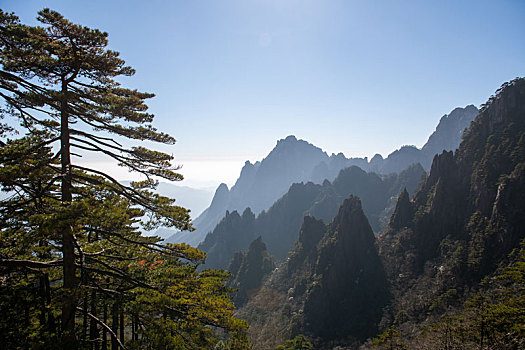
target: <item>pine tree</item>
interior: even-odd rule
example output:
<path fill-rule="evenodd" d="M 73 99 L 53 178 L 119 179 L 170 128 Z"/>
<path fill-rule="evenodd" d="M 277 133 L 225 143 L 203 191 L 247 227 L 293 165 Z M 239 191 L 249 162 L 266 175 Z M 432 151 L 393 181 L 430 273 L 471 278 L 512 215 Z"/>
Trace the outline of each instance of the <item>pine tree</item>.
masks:
<path fill-rule="evenodd" d="M 174 200 L 154 194 L 157 178 L 179 181 L 182 177 L 171 163 L 173 156 L 140 146 L 124 146 L 131 141 L 153 141 L 172 145 L 176 140 L 152 127 L 153 115 L 148 113 L 145 101 L 154 95 L 121 87 L 116 78 L 135 74 L 115 52 L 107 49 L 107 33 L 71 23 L 56 12 L 46 9 L 39 12 L 38 20 L 44 25 L 35 27 L 20 24 L 16 16 L 0 12 L 0 94 L 7 106 L 1 116 L 18 120 L 20 126 L 13 128 L 8 124 L 0 125 L 2 144 L 0 183 L 11 195 L 0 204 L 4 219 L 1 225 L 0 267 L 3 276 L 18 277 L 6 290 L 19 287 L 37 295 L 38 291 L 28 287 L 28 281 L 43 278 L 46 282 L 41 289 L 52 293 L 46 299 L 40 320 L 36 309 L 27 307 L 27 323 L 40 325 L 35 334 L 43 335 L 43 328 L 49 331 L 51 342 L 59 336 L 62 347 L 77 348 L 83 343 L 107 349 L 105 341 L 100 344 L 99 333 L 104 340 L 110 338 L 114 348 L 124 347 L 126 328 L 131 324 L 131 343 L 152 347 L 198 348 L 213 343 L 216 338 L 209 325 L 235 332 L 244 330 L 244 323 L 233 318 L 232 306 L 224 282 L 228 276 L 218 271 L 197 272 L 196 267 L 205 257 L 202 252 L 185 245 L 164 245 L 156 238 L 142 237 L 136 228 L 139 220 L 145 228 L 154 228 L 162 224 L 182 229 L 191 229 L 188 210 L 173 204 Z M 106 156 L 143 175 L 145 180 L 125 186 L 103 171 L 78 164 L 74 160 L 79 153 L 94 153 Z M 15 140 L 5 139 L 8 135 L 24 129 L 28 136 Z M 49 279 L 60 286 L 59 290 L 50 286 Z M 52 327 L 56 323 L 60 324 L 60 330 Z"/>

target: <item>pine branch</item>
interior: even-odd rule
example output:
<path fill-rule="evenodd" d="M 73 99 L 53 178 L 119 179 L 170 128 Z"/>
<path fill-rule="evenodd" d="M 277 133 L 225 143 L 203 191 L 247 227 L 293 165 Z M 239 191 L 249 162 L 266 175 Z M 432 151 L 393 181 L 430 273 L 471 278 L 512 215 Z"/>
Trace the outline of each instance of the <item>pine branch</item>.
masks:
<path fill-rule="evenodd" d="M 61 266 L 63 260 L 61 259 L 48 262 L 43 262 L 31 260 L 19 259 L 10 259 L 0 258 L 0 266 L 11 268 L 35 268 L 39 269 L 55 267 Z"/>

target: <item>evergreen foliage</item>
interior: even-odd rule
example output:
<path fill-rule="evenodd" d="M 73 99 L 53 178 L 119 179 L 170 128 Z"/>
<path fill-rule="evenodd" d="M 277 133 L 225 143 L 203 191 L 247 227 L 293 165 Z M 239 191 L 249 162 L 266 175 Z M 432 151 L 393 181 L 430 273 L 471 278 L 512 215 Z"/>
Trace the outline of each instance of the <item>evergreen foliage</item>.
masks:
<path fill-rule="evenodd" d="M 275 348 L 275 350 L 306 350 L 313 349 L 313 345 L 310 342 L 304 335 L 300 334 L 295 337 L 295 338 L 288 340 L 285 341 L 285 345 L 280 345 Z"/>
<path fill-rule="evenodd" d="M 260 290 L 239 310 L 238 315 L 248 320 L 251 326 L 249 332 L 255 346 L 262 349 L 273 348 L 286 339 L 301 333 L 309 337 L 316 349 L 331 349 L 334 345 L 353 346 L 376 334 L 383 308 L 388 304 L 389 298 L 387 280 L 377 251 L 375 237 L 365 216 L 358 198 L 351 196 L 341 206 L 335 218 L 327 226 L 320 220 L 308 216 L 304 218 L 298 239 L 285 262 L 276 269 L 265 282 Z"/>
<path fill-rule="evenodd" d="M 396 330 L 411 347 L 424 349 L 445 348 L 519 348 L 523 346 L 518 339 L 523 338 L 520 315 L 525 306 L 521 282 L 510 283 L 508 278 L 501 277 L 501 271 L 494 275 L 499 265 L 507 261 L 507 256 L 525 237 L 525 208 L 523 200 L 525 191 L 525 80 L 520 78 L 506 84 L 489 100 L 464 136 L 457 153 L 445 152 L 435 157 L 429 175 L 411 201 L 407 202 L 405 196 L 400 197 L 395 211 L 401 214 L 393 217 L 386 231 L 379 239 L 380 253 L 390 281 L 393 298 L 390 310 L 386 310 L 384 317 L 386 328 L 392 321 L 392 315 L 401 310 L 407 313 L 405 322 L 396 326 Z M 417 335 L 414 329 L 430 324 L 424 335 Z M 514 272 L 520 264 L 519 259 L 511 258 Z M 495 281 L 504 281 L 507 287 L 497 287 Z M 512 298 L 505 298 L 506 290 L 512 290 Z"/>
<path fill-rule="evenodd" d="M 346 348 L 408 349 L 520 349 L 524 347 L 523 312 L 525 308 L 523 260 L 525 224 L 525 142 L 525 79 L 518 79 L 504 85 L 482 110 L 465 135 L 457 152 L 444 152 L 434 158 L 430 172 L 411 199 L 406 191 L 401 191 L 386 230 L 375 240 L 358 205 L 343 205 L 335 219 L 328 225 L 311 217 L 305 217 L 299 237 L 284 263 L 271 274 L 261 289 L 237 314 L 251 323 L 249 334 L 254 343 L 268 349 L 299 333 L 307 334 L 318 349 Z M 322 187 L 335 186 L 338 180 Z M 356 203 L 355 197 L 344 203 Z M 263 339 L 275 339 L 274 345 Z M 351 188 L 354 184 L 350 182 L 344 188 Z M 376 190 L 380 183 L 371 186 Z"/>
<path fill-rule="evenodd" d="M 225 283 L 229 275 L 221 271 L 210 270 L 196 271 L 205 258 L 205 253 L 186 245 L 163 245 L 157 237 L 143 237 L 138 230 L 139 223 L 146 228 L 155 228 L 162 224 L 182 229 L 191 229 L 188 210 L 174 204 L 174 200 L 153 193 L 158 177 L 170 180 L 183 179 L 171 164 L 172 156 L 140 146 L 124 146 L 132 140 L 172 144 L 176 140 L 152 127 L 153 115 L 146 113 L 145 99 L 154 95 L 121 87 L 116 79 L 135 73 L 115 52 L 107 49 L 107 33 L 73 24 L 54 11 L 43 9 L 37 16 L 43 27 L 22 25 L 15 16 L 0 11 L 0 95 L 7 103 L 1 117 L 19 121 L 19 126 L 12 128 L 8 122 L 1 126 L 0 171 L 0 188 L 9 194 L 0 203 L 0 299 L 2 344 L 5 349 L 31 348 L 106 349 L 128 348 L 205 349 L 219 343 L 220 337 L 215 328 L 223 329 L 231 334 L 222 342 L 230 347 L 242 348 L 247 345 L 244 336 L 245 322 L 233 318 L 233 307 Z M 133 171 L 141 173 L 146 180 L 124 186 L 100 169 L 88 168 L 73 162 L 76 152 L 91 152 L 107 156 Z M 25 130 L 26 136 L 11 139 L 19 130 Z"/>
<path fill-rule="evenodd" d="M 236 251 L 246 251 L 250 243 L 260 235 L 267 246 L 269 253 L 276 257 L 278 261 L 284 259 L 298 237 L 298 233 L 305 215 L 310 215 L 328 222 L 333 219 L 344 199 L 351 195 L 359 196 L 371 226 L 376 232 L 386 225 L 393 210 L 397 196 L 403 188 L 407 188 L 412 194 L 416 189 L 424 173 L 423 168 L 418 164 L 409 167 L 400 173 L 383 176 L 372 173 L 368 173 L 356 166 L 351 167 L 341 170 L 338 177 L 331 183 L 327 181 L 320 185 L 309 182 L 292 184 L 287 193 L 266 211 L 261 212 L 256 218 L 248 207 L 241 216 L 235 211 L 226 213 L 226 215 L 198 247 L 208 253 L 207 265 L 211 268 L 227 268 Z"/>
<path fill-rule="evenodd" d="M 525 304 L 525 240 L 520 247 L 516 249 L 510 254 L 507 266 L 501 266 L 495 274 L 487 277 L 482 281 L 480 290 L 465 303 L 463 308 L 459 313 L 443 317 L 440 321 L 424 328 L 422 333 L 410 342 L 421 349 L 440 348 L 486 349 L 522 349 L 525 345 L 525 315 L 523 311 Z"/>

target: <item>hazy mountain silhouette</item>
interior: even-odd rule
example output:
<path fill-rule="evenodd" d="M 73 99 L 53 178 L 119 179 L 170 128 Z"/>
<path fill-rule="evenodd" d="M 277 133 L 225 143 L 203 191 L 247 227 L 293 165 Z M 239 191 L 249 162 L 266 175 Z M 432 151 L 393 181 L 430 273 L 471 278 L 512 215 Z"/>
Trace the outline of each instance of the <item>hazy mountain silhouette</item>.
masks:
<path fill-rule="evenodd" d="M 379 240 L 382 258 L 394 292 L 393 313 L 403 308 L 414 322 L 422 321 L 428 316 L 427 311 L 433 300 L 448 290 L 455 290 L 460 301 L 462 295 L 483 278 L 494 271 L 498 265 L 525 237 L 525 143 L 525 79 L 519 79 L 513 82 L 505 84 L 496 97 L 490 99 L 472 124 L 459 148 L 455 153 L 445 152 L 434 157 L 429 176 L 410 202 L 405 193 L 400 196 L 393 216 L 387 228 Z M 427 266 L 439 267 L 438 273 Z"/>
<path fill-rule="evenodd" d="M 456 108 L 448 115 L 442 117 L 436 129 L 422 149 L 412 146 L 405 146 L 393 152 L 385 159 L 379 155 L 374 156 L 370 161 L 366 158 L 347 158 L 341 153 L 329 156 L 319 148 L 303 140 L 298 140 L 294 135 L 278 141 L 274 149 L 261 161 L 254 164 L 247 161 L 242 169 L 241 173 L 234 186 L 230 190 L 225 184 L 221 184 L 216 191 L 214 199 L 209 207 L 198 217 L 193 222 L 196 231 L 192 232 L 181 232 L 169 237 L 168 242 L 175 243 L 183 242 L 195 246 L 204 240 L 207 233 L 212 231 L 220 220 L 224 217 L 226 210 L 232 211 L 236 210 L 240 212 L 249 207 L 256 214 L 269 207 L 288 190 L 292 183 L 307 182 L 321 183 L 326 179 L 332 182 L 342 169 L 355 165 L 366 171 L 371 171 L 381 174 L 398 173 L 412 164 L 421 163 L 427 171 L 435 154 L 445 150 L 455 150 L 461 141 L 461 136 L 464 130 L 477 114 L 477 108 L 471 105 L 464 108 Z"/>
<path fill-rule="evenodd" d="M 499 268 L 508 267 L 509 258 L 522 265 L 514 249 L 525 246 L 525 108 L 525 79 L 518 79 L 504 85 L 484 106 L 469 128 L 457 152 L 445 151 L 434 157 L 430 172 L 411 200 L 407 191 L 401 191 L 387 227 L 380 236 L 374 236 L 365 216 L 364 204 L 351 195 L 341 206 L 337 215 L 329 225 L 310 217 L 305 217 L 298 238 L 284 263 L 270 275 L 256 294 L 237 313 L 250 323 L 250 338 L 257 349 L 269 349 L 298 334 L 303 334 L 313 341 L 315 349 L 358 348 L 367 339 L 389 328 L 402 332 L 405 340 L 420 337 L 423 326 L 461 311 L 472 293 L 488 287 L 478 283 L 493 281 L 495 290 L 482 292 L 484 305 L 491 300 L 506 301 L 499 296 L 506 291 L 493 275 Z M 501 321 L 512 316 L 519 323 L 522 307 L 522 267 L 511 270 L 515 285 L 509 285 L 510 304 L 501 304 L 491 319 Z M 506 326 L 499 330 L 502 344 L 510 337 L 519 337 L 521 333 Z M 463 334 L 461 329 L 444 328 L 435 335 L 438 342 L 450 331 Z M 480 325 L 473 320 L 470 328 L 464 328 L 471 333 L 475 332 Z M 417 339 L 406 348 L 423 348 Z M 438 348 L 431 338 L 424 348 Z M 477 317 L 469 312 L 465 317 Z"/>
<path fill-rule="evenodd" d="M 165 182 L 159 182 L 159 183 L 155 192 L 164 196 L 177 199 L 175 204 L 191 210 L 190 216 L 194 217 L 198 217 L 211 203 L 213 196 L 213 189 L 208 189 L 196 188 Z M 176 231 L 172 229 L 162 227 L 158 229 L 159 230 L 146 232 L 147 235 L 156 235 L 164 239 L 171 237 Z M 123 181 L 124 184 L 129 185 L 130 181 Z"/>
<path fill-rule="evenodd" d="M 224 216 L 226 211 L 237 211 L 241 212 L 248 207 L 256 214 L 269 207 L 288 190 L 292 183 L 305 182 L 310 181 L 315 168 L 321 163 L 336 164 L 338 156 L 329 157 L 324 151 L 305 141 L 296 139 L 294 135 L 278 141 L 274 149 L 262 161 L 252 164 L 247 161 L 244 166 L 239 177 L 234 186 L 230 190 L 224 183 L 219 186 L 211 204 L 198 218 L 193 221 L 196 231 L 179 233 L 171 237 L 168 241 L 173 243 L 184 242 L 195 246 L 203 240 L 207 233 L 211 231 Z M 354 162 L 342 157 L 346 160 L 344 165 L 349 166 Z M 363 163 L 363 159 L 356 159 L 356 163 Z M 337 166 L 334 171 L 338 173 L 341 168 Z"/>
<path fill-rule="evenodd" d="M 262 211 L 256 218 L 249 208 L 245 209 L 242 215 L 235 211 L 226 213 L 226 215 L 198 247 L 207 253 L 206 268 L 227 268 L 235 253 L 247 249 L 249 244 L 260 235 L 267 246 L 267 251 L 279 260 L 283 260 L 297 238 L 299 229 L 305 215 L 310 215 L 328 222 L 335 216 L 340 205 L 349 195 L 358 195 L 361 199 L 363 209 L 370 221 L 373 229 L 377 232 L 381 231 L 386 225 L 393 209 L 398 194 L 405 188 L 410 192 L 414 192 L 424 173 L 424 169 L 417 163 L 399 174 L 381 175 L 366 172 L 359 167 L 354 166 L 341 170 L 339 176 L 331 183 L 327 180 L 321 185 L 310 182 L 293 184 L 285 195 L 275 202 L 267 211 Z"/>
<path fill-rule="evenodd" d="M 305 334 L 311 339 L 321 340 L 321 345 L 334 341 L 347 343 L 360 342 L 376 334 L 382 315 L 382 309 L 390 302 L 387 278 L 379 256 L 374 235 L 357 197 L 351 196 L 340 207 L 337 214 L 329 224 L 325 225 L 322 221 L 309 216 L 304 217 L 298 237 L 285 262 L 274 271 L 259 290 L 248 300 L 248 304 L 239 310 L 238 316 L 250 321 L 252 340 L 257 349 L 272 349 L 284 339 L 290 338 L 299 333 Z M 272 298 L 267 302 L 260 302 Z"/>

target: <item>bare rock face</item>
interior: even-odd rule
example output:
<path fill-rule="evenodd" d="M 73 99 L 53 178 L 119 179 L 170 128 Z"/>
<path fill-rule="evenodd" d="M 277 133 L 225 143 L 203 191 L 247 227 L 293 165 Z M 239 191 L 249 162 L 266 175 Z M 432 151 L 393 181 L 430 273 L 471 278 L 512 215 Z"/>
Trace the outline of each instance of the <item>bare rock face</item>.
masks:
<path fill-rule="evenodd" d="M 500 223 L 501 230 L 499 232 L 497 239 L 501 246 L 503 251 L 508 251 L 519 244 L 525 230 L 525 206 L 523 202 L 525 197 L 525 163 L 519 163 L 511 174 L 503 179 L 502 183 L 498 186 L 498 190 L 494 204 L 490 221 Z"/>
<path fill-rule="evenodd" d="M 386 231 L 379 239 L 379 247 L 394 298 L 392 304 L 393 313 L 403 310 L 414 320 L 421 322 L 427 317 L 430 304 L 417 301 L 420 295 L 425 293 L 427 300 L 432 300 L 452 289 L 458 295 L 465 294 L 483 278 L 493 273 L 498 265 L 525 237 L 525 141 L 525 79 L 518 79 L 504 85 L 481 109 L 478 115 L 463 136 L 463 140 L 456 153 L 444 152 L 434 157 L 429 175 L 415 195 L 413 201 L 407 202 L 405 194 L 400 196 L 397 207 Z M 413 205 L 413 219 L 406 221 L 405 215 Z"/>
<path fill-rule="evenodd" d="M 226 216 L 221 220 L 213 232 L 208 235 L 207 240 L 208 245 L 206 248 L 207 255 L 206 266 L 225 268 L 229 265 L 234 253 L 245 249 L 256 237 L 254 229 L 255 217 L 250 208 L 246 208 L 241 216 L 237 211 L 230 212 L 226 212 Z"/>
<path fill-rule="evenodd" d="M 307 292 L 304 307 L 304 329 L 307 333 L 325 340 L 333 340 L 337 339 L 343 342 L 353 339 L 364 340 L 375 333 L 381 318 L 383 308 L 388 302 L 388 288 L 385 274 L 375 244 L 375 238 L 358 198 L 351 196 L 343 202 L 337 215 L 329 225 L 326 233 L 318 245 L 318 259 L 311 277 L 313 282 Z"/>
<path fill-rule="evenodd" d="M 233 276 L 229 284 L 232 288 L 236 289 L 233 300 L 237 308 L 246 303 L 251 296 L 256 293 L 261 286 L 265 277 L 269 275 L 274 270 L 275 266 L 273 261 L 266 249 L 266 246 L 260 236 L 251 243 L 247 252 L 237 252 L 234 257 L 228 269 Z"/>
<path fill-rule="evenodd" d="M 422 163 L 426 169 L 431 164 L 425 162 L 427 161 L 432 161 L 433 155 L 442 153 L 444 151 L 455 151 L 461 142 L 464 131 L 469 128 L 470 124 L 475 118 L 479 112 L 477 108 L 471 104 L 463 108 L 456 108 L 449 114 L 442 117 L 436 129 L 429 138 L 426 143 L 421 149 L 425 156 L 426 160 Z"/>
<path fill-rule="evenodd" d="M 356 195 L 361 199 L 362 205 L 373 231 L 380 232 L 394 208 L 390 204 L 405 186 L 409 192 L 415 190 L 424 172 L 422 166 L 418 164 L 406 169 L 399 174 L 393 174 L 385 176 L 365 172 L 361 168 L 354 166 L 341 170 L 339 176 L 331 183 L 325 180 L 322 185 L 310 182 L 293 184 L 285 195 L 278 200 L 267 210 L 249 220 L 239 220 L 232 216 L 236 211 L 228 214 L 205 239 L 198 247 L 208 253 L 206 267 L 215 268 L 227 268 L 235 252 L 247 249 L 250 242 L 258 236 L 262 237 L 270 254 L 280 261 L 284 259 L 297 239 L 304 216 L 311 216 L 328 222 L 332 220 L 344 199 L 351 195 Z"/>
<path fill-rule="evenodd" d="M 211 204 L 193 223 L 196 230 L 192 232 L 182 232 L 174 234 L 166 241 L 170 243 L 187 243 L 195 247 L 205 239 L 206 235 L 213 230 L 223 217 L 226 210 L 240 212 L 249 206 L 256 215 L 266 210 L 287 191 L 293 183 L 310 182 L 321 184 L 324 180 L 333 181 L 343 169 L 356 166 L 365 171 L 380 174 L 399 173 L 413 164 L 421 164 L 425 170 L 429 170 L 434 154 L 444 151 L 453 151 L 458 147 L 464 130 L 478 113 L 474 105 L 463 108 L 456 108 L 448 115 L 442 117 L 438 126 L 421 150 L 414 146 L 404 146 L 384 158 L 378 154 L 369 161 L 367 157 L 361 158 L 346 158 L 343 153 L 328 155 L 319 148 L 292 135 L 278 141 L 274 149 L 261 161 L 254 163 L 246 162 L 234 186 L 229 191 L 225 184 L 220 185 Z M 373 228 L 377 229 L 372 221 Z"/>
<path fill-rule="evenodd" d="M 244 317 L 251 322 L 252 336 L 258 348 L 265 342 L 259 341 L 269 330 L 270 325 L 278 320 L 279 331 L 273 335 L 279 339 L 292 337 L 296 334 L 303 333 L 315 342 L 315 349 L 331 349 L 331 344 L 351 346 L 364 340 L 376 332 L 382 316 L 382 310 L 389 300 L 387 280 L 377 250 L 375 236 L 363 211 L 360 200 L 351 195 L 340 207 L 336 216 L 328 225 L 310 216 L 305 217 L 297 240 L 284 263 L 274 270 L 260 289 L 239 312 L 239 316 Z M 275 302 L 272 307 L 261 305 L 261 300 L 270 295 L 274 297 Z M 273 348 L 277 344 L 272 344 L 263 348 Z"/>
<path fill-rule="evenodd" d="M 389 227 L 395 230 L 398 230 L 404 227 L 408 227 L 412 222 L 414 214 L 414 206 L 410 201 L 409 194 L 406 189 L 404 189 L 399 196 L 397 202 L 395 209 L 390 219 L 389 223 Z"/>

